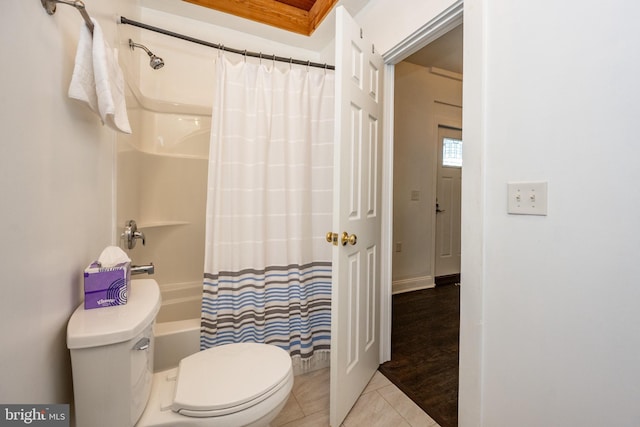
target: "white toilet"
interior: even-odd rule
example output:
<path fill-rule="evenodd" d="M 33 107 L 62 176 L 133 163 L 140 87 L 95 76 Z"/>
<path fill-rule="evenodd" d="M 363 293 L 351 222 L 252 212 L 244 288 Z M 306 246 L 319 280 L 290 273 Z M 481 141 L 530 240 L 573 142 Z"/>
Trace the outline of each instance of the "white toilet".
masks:
<path fill-rule="evenodd" d="M 230 344 L 205 350 L 182 359 L 178 367 L 153 374 L 153 358 L 154 340 L 152 328 L 160 306 L 160 291 L 154 279 L 133 280 L 127 305 L 85 310 L 82 304 L 72 315 L 67 327 L 67 345 L 70 350 L 72 363 L 76 421 L 78 427 L 173 426 L 220 426 L 224 427 L 265 426 L 278 415 L 287 400 L 293 385 L 293 373 L 291 359 L 286 351 L 271 345 L 251 343 Z"/>

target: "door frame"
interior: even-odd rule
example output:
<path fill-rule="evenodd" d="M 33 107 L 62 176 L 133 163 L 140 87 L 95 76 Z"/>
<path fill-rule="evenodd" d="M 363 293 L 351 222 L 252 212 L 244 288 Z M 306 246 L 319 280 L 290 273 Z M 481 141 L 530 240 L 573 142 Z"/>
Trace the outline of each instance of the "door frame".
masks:
<path fill-rule="evenodd" d="M 463 49 L 464 65 L 463 104 L 463 138 L 465 146 L 462 193 L 462 240 L 460 318 L 460 347 L 458 413 L 459 425 L 482 426 L 482 383 L 483 362 L 482 351 L 484 335 L 484 310 L 482 302 L 485 278 L 484 259 L 485 173 L 484 156 L 486 148 L 485 131 L 485 106 L 487 95 L 485 66 L 487 61 L 486 42 L 485 1 L 470 1 L 464 11 L 464 45 Z M 383 55 L 385 62 L 385 112 L 383 172 L 383 213 L 381 281 L 381 361 L 391 360 L 391 292 L 393 172 L 393 141 L 394 65 L 461 23 L 463 18 L 463 0 L 457 0 L 454 4 Z"/>
<path fill-rule="evenodd" d="M 380 314 L 380 363 L 391 360 L 392 286 L 393 222 L 393 158 L 395 65 L 459 25 L 463 23 L 463 0 L 457 0 L 456 2 L 424 25 L 412 34 L 382 55 L 385 64 L 384 87 L 384 119 L 383 142 L 382 211 L 381 273 Z"/>

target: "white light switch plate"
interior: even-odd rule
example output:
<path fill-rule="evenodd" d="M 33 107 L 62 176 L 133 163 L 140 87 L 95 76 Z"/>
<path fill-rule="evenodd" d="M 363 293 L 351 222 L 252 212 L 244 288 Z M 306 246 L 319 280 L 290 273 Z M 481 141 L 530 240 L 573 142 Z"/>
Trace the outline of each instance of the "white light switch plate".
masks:
<path fill-rule="evenodd" d="M 547 182 L 508 182 L 508 214 L 533 215 L 547 215 Z"/>

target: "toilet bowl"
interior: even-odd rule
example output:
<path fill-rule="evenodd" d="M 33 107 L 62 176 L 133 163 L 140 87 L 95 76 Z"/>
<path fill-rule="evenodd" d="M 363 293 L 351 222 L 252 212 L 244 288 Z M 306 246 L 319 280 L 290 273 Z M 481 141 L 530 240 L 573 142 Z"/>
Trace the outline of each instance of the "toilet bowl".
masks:
<path fill-rule="evenodd" d="M 151 427 L 156 426 L 214 426 L 230 427 L 251 426 L 256 427 L 267 426 L 277 415 L 285 404 L 293 386 L 293 373 L 291 359 L 287 352 L 275 346 L 256 343 L 229 344 L 204 350 L 182 359 L 178 367 L 153 374 L 153 358 L 154 341 L 152 329 L 160 304 L 160 293 L 157 283 L 153 279 L 132 280 L 130 300 L 126 305 L 87 310 L 81 305 L 72 315 L 67 328 L 67 345 L 70 350 L 72 362 L 76 420 L 78 427 L 119 426 Z"/>

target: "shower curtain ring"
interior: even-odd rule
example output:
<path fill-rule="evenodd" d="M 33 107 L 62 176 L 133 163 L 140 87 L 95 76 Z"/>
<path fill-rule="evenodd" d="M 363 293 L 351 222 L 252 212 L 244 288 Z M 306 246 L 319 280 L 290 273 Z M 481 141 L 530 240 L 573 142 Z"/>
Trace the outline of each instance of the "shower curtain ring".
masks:
<path fill-rule="evenodd" d="M 309 59 L 307 62 L 307 73 L 309 71 L 310 63 L 311 63 Z"/>
<path fill-rule="evenodd" d="M 262 65 L 262 57 L 263 55 L 261 51 L 259 54 L 259 64 Z"/>
<path fill-rule="evenodd" d="M 247 55 L 247 51 L 245 48 L 244 53 L 244 61 L 246 64 Z"/>
<path fill-rule="evenodd" d="M 225 48 L 224 49 L 224 44 L 220 44 L 218 48 L 218 55 L 219 59 L 221 57 L 223 52 Z"/>
<path fill-rule="evenodd" d="M 290 67 L 290 71 L 292 68 L 292 57 L 290 57 L 289 63 Z"/>

